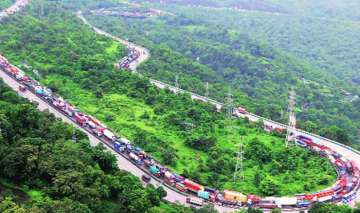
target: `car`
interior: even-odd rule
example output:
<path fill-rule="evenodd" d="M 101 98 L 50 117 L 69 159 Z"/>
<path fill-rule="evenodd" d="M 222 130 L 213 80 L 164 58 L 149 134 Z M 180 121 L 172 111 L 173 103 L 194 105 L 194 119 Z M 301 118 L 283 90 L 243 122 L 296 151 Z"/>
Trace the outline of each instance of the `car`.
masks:
<path fill-rule="evenodd" d="M 151 179 L 151 177 L 149 175 L 145 174 L 143 174 L 141 178 L 144 182 L 149 183 Z"/>

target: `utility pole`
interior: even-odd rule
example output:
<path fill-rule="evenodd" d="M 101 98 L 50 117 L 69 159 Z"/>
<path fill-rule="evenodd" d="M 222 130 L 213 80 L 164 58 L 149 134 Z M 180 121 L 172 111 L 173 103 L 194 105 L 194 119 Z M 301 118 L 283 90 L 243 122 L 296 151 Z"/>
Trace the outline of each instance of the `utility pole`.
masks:
<path fill-rule="evenodd" d="M 235 182 L 239 177 L 243 180 L 245 178 L 243 170 L 243 162 L 244 146 L 241 138 L 241 144 L 240 142 L 237 146 L 238 150 L 236 153 L 236 163 L 235 170 L 233 176 L 233 181 Z"/>
<path fill-rule="evenodd" d="M 227 98 L 226 103 L 228 115 L 229 118 L 232 118 L 233 112 L 233 99 L 231 91 L 231 88 L 229 88 L 229 90 L 226 100 Z"/>
<path fill-rule="evenodd" d="M 209 97 L 209 84 L 207 81 L 205 87 L 206 88 L 205 95 L 205 97 Z"/>
<path fill-rule="evenodd" d="M 296 115 L 294 110 L 296 103 L 296 93 L 294 87 L 292 86 L 290 91 L 289 94 L 288 113 L 289 117 L 288 120 L 287 133 L 285 141 L 287 147 L 288 147 L 290 143 L 289 142 L 293 141 L 293 137 L 294 131 L 296 128 Z"/>

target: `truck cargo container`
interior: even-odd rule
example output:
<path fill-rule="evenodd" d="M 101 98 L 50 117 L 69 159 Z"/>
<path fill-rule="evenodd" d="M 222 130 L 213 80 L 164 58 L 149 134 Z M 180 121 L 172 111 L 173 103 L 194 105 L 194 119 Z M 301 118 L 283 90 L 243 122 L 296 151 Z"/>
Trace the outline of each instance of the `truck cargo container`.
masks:
<path fill-rule="evenodd" d="M 276 205 L 280 208 L 296 207 L 297 205 L 298 199 L 295 197 L 279 197 L 281 198 L 276 198 L 275 201 Z"/>
<path fill-rule="evenodd" d="M 237 201 L 240 202 L 244 203 L 247 202 L 247 196 L 246 196 L 243 194 L 238 192 L 226 190 L 223 191 L 223 196 L 225 200 Z"/>
<path fill-rule="evenodd" d="M 107 129 L 106 128 L 103 132 L 103 134 L 107 139 L 111 140 L 111 141 L 115 139 L 115 137 L 114 133 L 113 133 Z"/>
<path fill-rule="evenodd" d="M 197 196 L 204 199 L 208 200 L 210 197 L 210 193 L 206 191 L 198 191 Z"/>
<path fill-rule="evenodd" d="M 202 206 L 203 204 L 203 200 L 199 198 L 193 197 L 187 197 L 186 200 L 187 203 L 198 206 Z"/>
<path fill-rule="evenodd" d="M 119 138 L 118 140 L 122 143 L 126 144 L 130 144 L 130 141 L 128 139 L 124 138 Z"/>
<path fill-rule="evenodd" d="M 204 187 L 201 185 L 189 180 L 190 179 L 185 179 L 184 182 L 185 187 L 190 191 L 195 192 L 193 193 L 197 193 L 199 191 L 204 190 Z"/>
<path fill-rule="evenodd" d="M 137 163 L 138 164 L 142 163 L 141 162 L 140 158 L 134 153 L 132 151 L 129 155 L 130 159 Z"/>

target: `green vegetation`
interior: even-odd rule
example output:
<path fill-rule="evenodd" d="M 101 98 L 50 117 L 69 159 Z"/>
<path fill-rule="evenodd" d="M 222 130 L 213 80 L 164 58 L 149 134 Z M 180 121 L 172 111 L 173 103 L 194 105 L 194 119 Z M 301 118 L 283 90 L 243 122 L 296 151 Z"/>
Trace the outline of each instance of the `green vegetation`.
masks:
<path fill-rule="evenodd" d="M 357 207 L 354 209 L 352 208 L 347 205 L 338 205 L 326 203 L 315 203 L 317 204 L 313 205 L 309 211 L 309 213 L 356 213 L 360 212 L 360 207 L 358 204 Z"/>
<path fill-rule="evenodd" d="M 11 6 L 14 1 L 15 0 L 4 0 L 0 1 L 0 11 L 3 9 L 8 7 Z"/>
<path fill-rule="evenodd" d="M 352 83 L 350 77 L 357 75 L 352 67 L 356 65 L 357 55 L 354 51 L 359 44 L 355 39 L 358 28 L 357 23 L 340 25 L 326 20 L 308 18 L 304 20 L 296 13 L 292 16 L 285 18 L 281 15 L 260 12 L 227 10 L 195 7 L 181 6 L 174 4 L 146 4 L 142 7 L 159 8 L 176 14 L 176 16 L 165 16 L 140 20 L 116 17 L 86 15 L 89 20 L 106 31 L 135 41 L 150 49 L 152 56 L 150 60 L 138 69 L 146 75 L 171 83 L 174 83 L 175 75 L 179 75 L 179 82 L 181 87 L 201 94 L 205 94 L 205 82 L 209 82 L 210 96 L 221 101 L 225 100 L 224 96 L 228 91 L 227 85 L 231 86 L 236 104 L 244 106 L 253 112 L 278 121 L 286 122 L 287 96 L 290 86 L 294 85 L 298 95 L 297 104 L 298 127 L 339 141 L 357 147 L 359 138 L 360 116 L 359 112 L 360 102 L 360 92 L 359 87 Z M 346 47 L 343 47 L 343 40 L 339 38 L 340 32 L 347 32 Z M 306 37 L 299 39 L 300 34 Z M 336 74 L 331 70 L 338 70 Z M 310 29 L 312 33 L 306 33 Z"/>
<path fill-rule="evenodd" d="M 251 123 L 245 120 L 228 120 L 223 113 L 215 113 L 213 107 L 201 102 L 193 102 L 188 95 L 177 95 L 165 90 L 158 90 L 149 83 L 146 78 L 136 76 L 124 71 L 113 70 L 113 63 L 123 52 L 121 47 L 114 48 L 114 42 L 94 34 L 64 9 L 50 5 L 44 6 L 45 16 L 37 17 L 37 7 L 35 2 L 27 11 L 6 22 L 0 30 L 0 35 L 3 39 L 0 49 L 12 62 L 16 62 L 20 65 L 25 63 L 33 69 L 27 67 L 26 71 L 34 76 L 84 111 L 99 118 L 117 132 L 131 139 L 138 145 L 155 156 L 159 160 L 176 171 L 201 183 L 220 188 L 234 189 L 247 193 L 253 193 L 265 195 L 285 195 L 321 189 L 332 184 L 336 174 L 329 161 L 301 148 L 286 149 L 281 136 L 269 135 L 262 130 L 261 124 Z M 234 182 L 231 177 L 234 170 L 236 146 L 241 142 L 245 143 L 245 180 Z M 169 67 L 183 66 L 186 62 L 169 60 Z M 38 70 L 39 75 L 33 74 L 32 69 Z M 33 34 L 34 38 L 26 36 Z M 194 66 L 205 67 L 199 64 Z M 116 52 L 108 55 L 109 52 Z"/>

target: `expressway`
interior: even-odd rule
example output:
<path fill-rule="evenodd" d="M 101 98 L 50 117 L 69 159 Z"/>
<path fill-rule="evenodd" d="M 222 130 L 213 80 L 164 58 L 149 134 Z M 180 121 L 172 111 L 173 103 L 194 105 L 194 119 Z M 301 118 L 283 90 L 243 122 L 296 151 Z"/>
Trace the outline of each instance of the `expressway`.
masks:
<path fill-rule="evenodd" d="M 24 93 L 17 91 L 20 84 L 12 78 L 7 75 L 2 69 L 0 72 L 0 76 L 6 84 L 19 93 L 19 95 L 32 101 L 38 103 L 38 109 L 41 111 L 47 110 L 52 113 L 57 117 L 62 119 L 63 121 L 71 124 L 80 129 L 88 135 L 91 145 L 94 146 L 102 142 L 91 134 L 78 125 L 37 96 L 29 91 Z M 302 134 L 312 138 L 315 142 L 323 144 L 333 149 L 347 158 L 356 162 L 357 166 L 360 167 L 360 152 L 357 151 L 331 140 L 309 133 L 297 129 L 294 130 L 295 134 Z M 119 168 L 130 172 L 139 177 L 144 174 L 144 171 L 136 166 L 127 159 L 113 151 L 110 147 L 106 146 L 106 148 L 116 156 Z M 164 187 L 167 192 L 166 200 L 170 202 L 177 202 L 186 205 L 186 196 L 165 186 Z M 264 120 L 264 123 L 276 127 L 285 127 L 287 126 L 250 113 L 243 115 L 253 121 L 257 121 L 260 119 Z M 168 88 L 174 92 L 188 92 L 186 91 L 155 80 L 152 80 L 152 83 L 161 88 Z M 190 93 L 193 99 L 204 101 L 221 107 L 223 104 L 208 98 L 192 93 Z M 216 205 L 215 208 L 221 212 L 232 212 L 234 209 Z M 152 179 L 151 183 L 156 186 L 162 185 L 161 181 Z M 350 204 L 354 205 L 355 201 L 360 202 L 360 193 L 358 192 L 356 199 Z M 144 60 L 139 60 L 135 67 L 148 58 L 149 54 L 147 56 L 143 56 Z M 28 1 L 22 0 L 15 3 L 21 2 L 23 3 Z M 1 13 L 1 17 L 5 17 L 4 13 Z M 18 8 L 21 9 L 24 5 Z M 148 52 L 147 50 L 142 52 Z"/>

